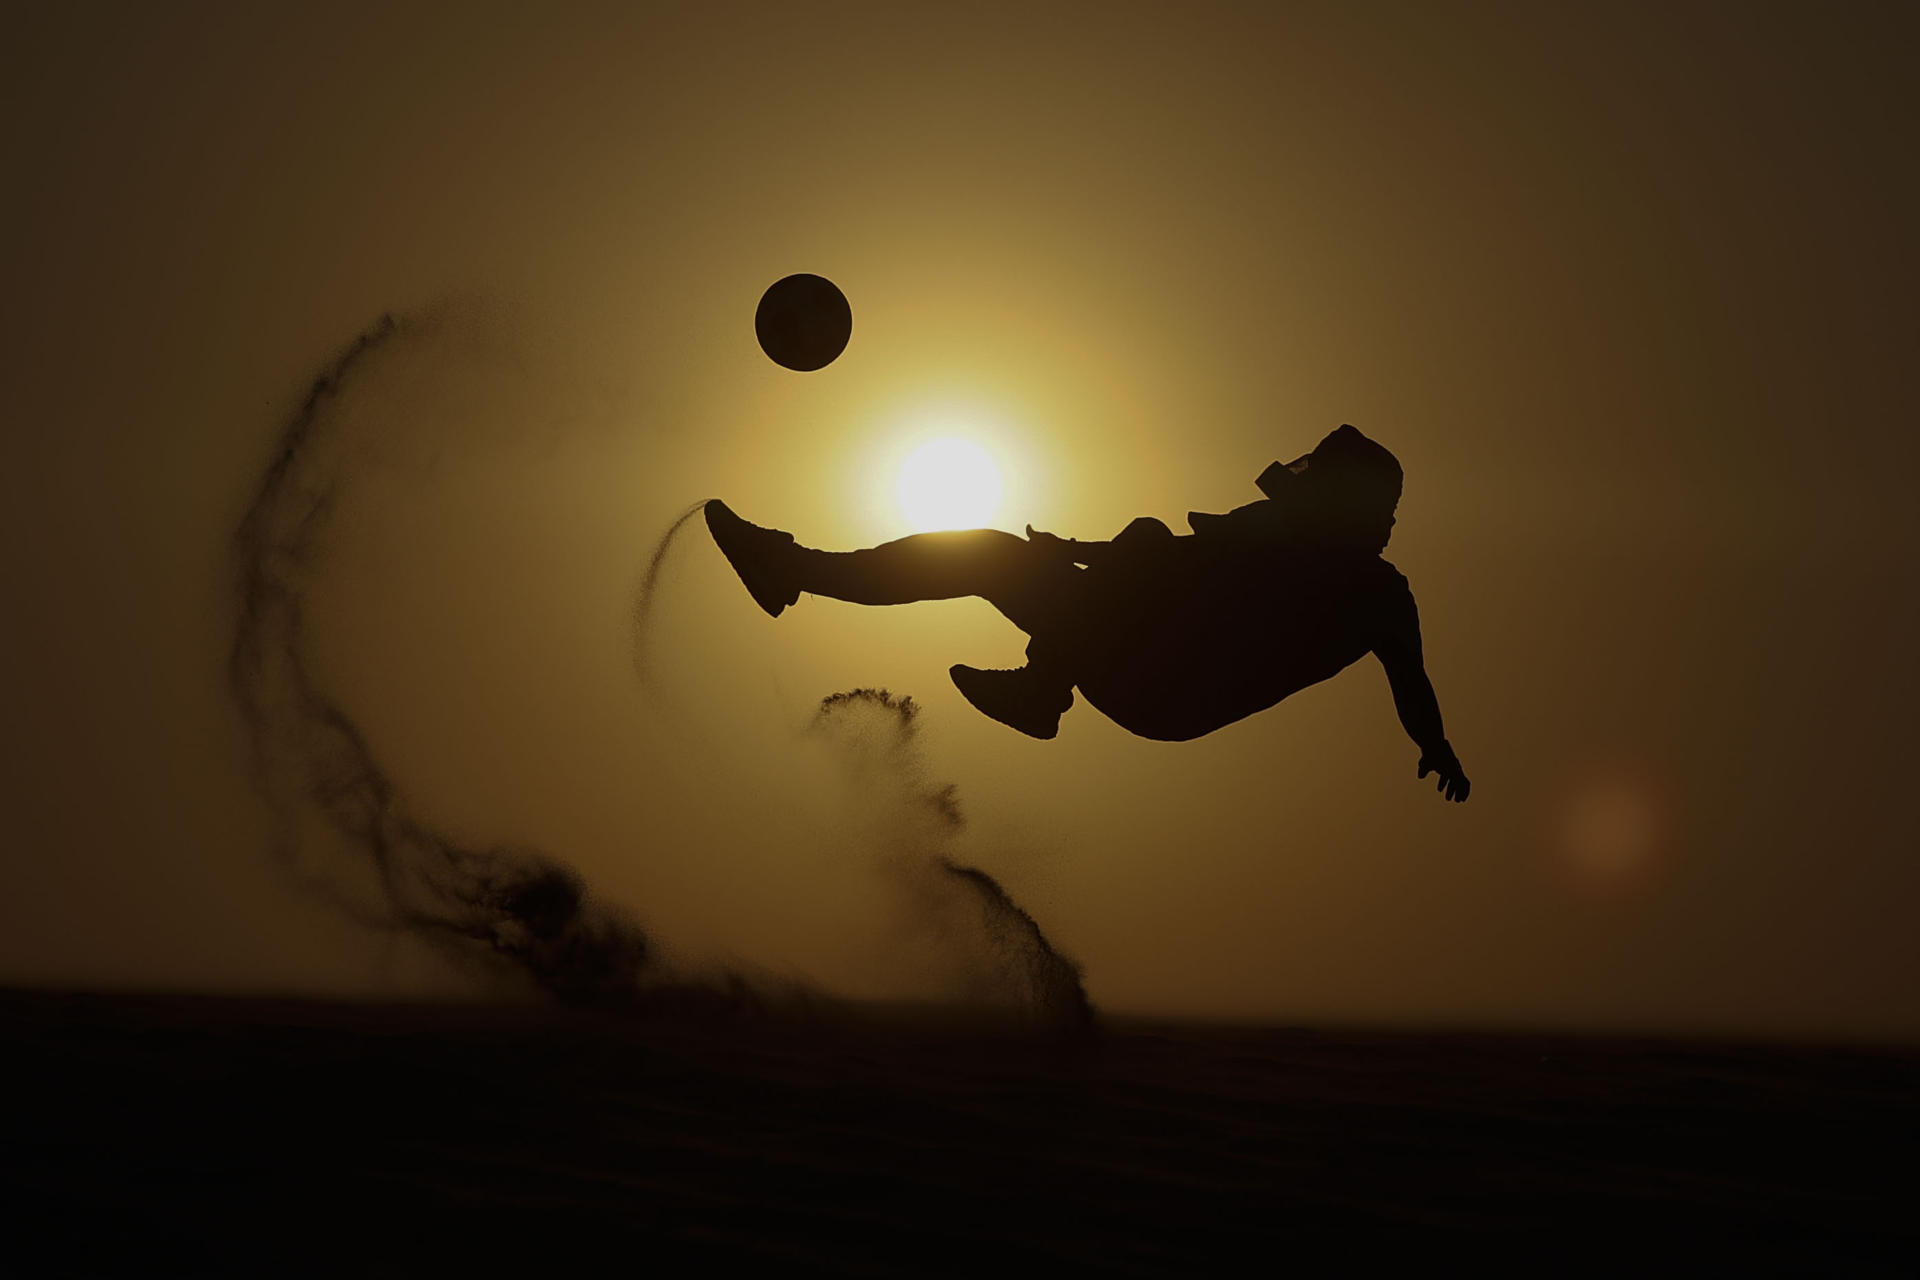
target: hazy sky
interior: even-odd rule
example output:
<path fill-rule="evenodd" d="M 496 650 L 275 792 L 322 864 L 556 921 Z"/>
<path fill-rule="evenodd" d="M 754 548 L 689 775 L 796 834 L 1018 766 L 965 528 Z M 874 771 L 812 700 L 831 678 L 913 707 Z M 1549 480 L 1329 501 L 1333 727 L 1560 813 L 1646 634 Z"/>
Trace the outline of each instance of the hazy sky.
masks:
<path fill-rule="evenodd" d="M 223 668 L 234 625 L 233 531 L 313 374 L 383 311 L 436 312 L 440 336 L 393 359 L 351 411 L 359 467 L 314 604 L 327 671 L 423 811 L 460 830 L 550 849 L 689 960 L 715 956 L 856 990 L 841 939 L 872 929 L 859 848 L 800 729 L 821 695 L 878 683 L 920 700 L 925 767 L 962 797 L 970 860 L 991 870 L 1075 958 L 1101 1008 L 1246 1016 L 1920 1036 L 1920 874 L 1910 793 L 1920 755 L 1915 260 L 1913 5 L 1247 5 L 54 5 L 12 15 L 4 48 L 4 310 L 7 892 L 0 896 L 0 980 L 396 993 L 445 982 L 301 892 L 276 865 Z M 1022 637 L 978 601 L 879 611 L 808 599 L 776 623 L 758 613 L 702 535 L 673 550 L 661 579 L 653 690 L 633 678 L 633 587 L 667 522 L 705 496 L 834 548 L 900 535 L 892 470 L 928 434 L 967 434 L 998 455 L 1008 483 L 999 523 L 1105 538 L 1134 516 L 1224 510 L 1257 497 L 1253 477 L 1345 421 L 1394 448 L 1408 476 L 1392 548 L 1420 601 L 1430 671 L 1475 793 L 1460 807 L 1431 793 L 1373 660 L 1195 744 L 1147 743 L 1078 707 L 1053 743 L 1032 742 L 971 712 L 945 680 L 947 664 L 1013 665 Z M 835 279 L 856 314 L 847 354 L 816 375 L 780 370 L 753 345 L 752 309 L 768 282 L 798 270 Z"/>

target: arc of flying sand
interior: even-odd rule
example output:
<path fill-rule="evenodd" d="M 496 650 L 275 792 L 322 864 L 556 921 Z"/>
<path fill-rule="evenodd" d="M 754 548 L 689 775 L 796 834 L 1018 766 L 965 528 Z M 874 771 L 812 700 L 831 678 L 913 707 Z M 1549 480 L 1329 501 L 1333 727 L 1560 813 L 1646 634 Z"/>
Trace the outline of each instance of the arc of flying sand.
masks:
<path fill-rule="evenodd" d="M 348 454 L 330 446 L 334 409 L 374 356 L 403 339 L 431 332 L 429 324 L 388 314 L 356 338 L 318 376 L 279 434 L 277 448 L 235 533 L 238 609 L 228 661 L 229 686 L 249 734 L 256 779 L 275 816 L 275 847 L 291 868 L 301 850 L 300 815 L 314 812 L 339 842 L 362 857 L 378 888 L 378 902 L 357 901 L 337 880 L 309 872 L 300 878 L 365 925 L 410 932 L 460 961 L 505 966 L 559 999 L 597 1003 L 629 1001 L 661 978 L 646 935 L 625 915 L 589 899 L 584 881 L 565 863 L 534 849 L 467 846 L 415 815 L 403 789 L 375 755 L 366 732 L 316 674 L 309 658 L 307 596 L 324 562 L 329 520 L 353 478 Z"/>

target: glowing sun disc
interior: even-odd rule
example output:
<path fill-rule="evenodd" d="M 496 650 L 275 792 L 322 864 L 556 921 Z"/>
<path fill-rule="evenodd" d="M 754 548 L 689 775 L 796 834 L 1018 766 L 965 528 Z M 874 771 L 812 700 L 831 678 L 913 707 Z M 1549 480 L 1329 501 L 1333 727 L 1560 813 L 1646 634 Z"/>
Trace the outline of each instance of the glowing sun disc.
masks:
<path fill-rule="evenodd" d="M 897 495 L 902 514 L 919 531 L 986 527 L 997 510 L 1002 490 L 1000 474 L 991 457 L 977 445 L 961 438 L 943 438 L 927 443 L 910 455 L 899 469 Z"/>

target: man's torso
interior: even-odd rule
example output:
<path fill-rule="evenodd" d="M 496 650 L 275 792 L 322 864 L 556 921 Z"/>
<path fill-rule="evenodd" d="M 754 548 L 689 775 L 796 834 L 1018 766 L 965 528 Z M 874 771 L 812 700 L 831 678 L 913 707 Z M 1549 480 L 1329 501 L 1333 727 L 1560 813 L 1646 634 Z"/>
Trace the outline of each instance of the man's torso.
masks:
<path fill-rule="evenodd" d="M 1129 730 L 1148 737 L 1183 741 L 1270 707 L 1292 693 L 1332 676 L 1380 645 L 1407 617 L 1413 603 L 1406 579 L 1380 556 L 1295 546 L 1276 539 L 1202 536 L 1159 539 L 1150 549 L 1087 570 L 1087 597 L 1067 641 L 1078 686 L 1089 701 Z"/>

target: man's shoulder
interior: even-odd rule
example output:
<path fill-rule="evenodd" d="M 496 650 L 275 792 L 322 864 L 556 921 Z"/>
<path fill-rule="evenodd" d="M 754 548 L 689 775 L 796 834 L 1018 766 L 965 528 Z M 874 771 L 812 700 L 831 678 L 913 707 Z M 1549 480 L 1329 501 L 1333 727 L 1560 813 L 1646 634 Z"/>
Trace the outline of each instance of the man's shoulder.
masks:
<path fill-rule="evenodd" d="M 1365 582 L 1372 592 L 1382 595 L 1398 596 L 1411 594 L 1409 579 L 1390 562 L 1375 553 L 1358 560 L 1353 573 L 1356 578 Z"/>
<path fill-rule="evenodd" d="M 1370 572 L 1372 607 L 1382 624 L 1395 629 L 1403 627 L 1417 617 L 1417 609 L 1408 578 L 1390 562 L 1375 556 Z"/>

